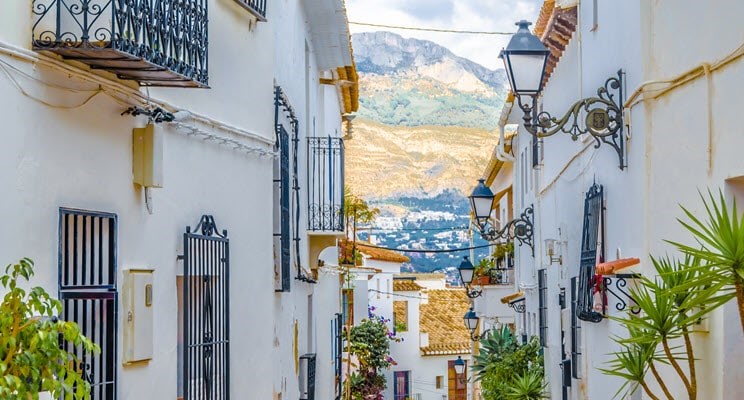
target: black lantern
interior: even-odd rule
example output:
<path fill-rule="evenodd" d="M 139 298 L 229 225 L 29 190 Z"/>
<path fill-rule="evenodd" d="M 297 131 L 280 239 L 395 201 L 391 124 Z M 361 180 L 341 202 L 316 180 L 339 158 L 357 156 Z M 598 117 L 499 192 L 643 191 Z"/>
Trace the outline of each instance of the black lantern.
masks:
<path fill-rule="evenodd" d="M 499 56 L 503 60 L 508 80 L 518 103 L 524 114 L 523 118 L 525 130 L 537 137 L 544 138 L 559 133 L 569 134 L 573 140 L 577 140 L 581 135 L 588 134 L 596 139 L 598 148 L 603 143 L 615 149 L 619 158 L 619 167 L 622 171 L 625 167 L 625 137 L 623 129 L 624 77 L 622 70 L 605 81 L 604 85 L 598 88 L 596 96 L 580 99 L 572 105 L 563 117 L 555 117 L 546 111 L 539 111 L 538 100 L 546 80 L 546 68 L 550 52 L 537 37 L 530 32 L 528 21 L 523 20 L 516 23 L 519 28 Z"/>
<path fill-rule="evenodd" d="M 516 23 L 518 30 L 512 37 L 506 48 L 502 50 L 500 56 L 503 60 L 512 91 L 516 95 L 536 95 L 540 93 L 543 87 L 545 73 L 545 69 L 550 52 L 537 37 L 529 31 L 530 22 L 523 20 Z"/>
<path fill-rule="evenodd" d="M 471 332 L 471 337 L 475 335 L 475 332 L 478 326 L 479 318 L 474 311 L 472 307 L 466 312 L 463 318 L 466 328 Z"/>
<path fill-rule="evenodd" d="M 489 187 L 485 185 L 485 179 L 479 179 L 478 184 L 474 189 L 469 198 L 471 206 L 471 212 L 473 213 L 477 226 L 481 232 L 485 231 L 486 227 L 488 224 L 488 220 L 494 207 L 495 196 Z"/>
<path fill-rule="evenodd" d="M 469 286 L 472 282 L 474 275 L 475 268 L 466 255 L 458 268 L 459 273 L 461 278 L 461 280 L 464 286 Z"/>
<path fill-rule="evenodd" d="M 454 361 L 454 370 L 457 375 L 461 375 L 464 374 L 465 370 L 466 362 L 460 357 L 462 356 L 458 356 L 457 360 Z"/>

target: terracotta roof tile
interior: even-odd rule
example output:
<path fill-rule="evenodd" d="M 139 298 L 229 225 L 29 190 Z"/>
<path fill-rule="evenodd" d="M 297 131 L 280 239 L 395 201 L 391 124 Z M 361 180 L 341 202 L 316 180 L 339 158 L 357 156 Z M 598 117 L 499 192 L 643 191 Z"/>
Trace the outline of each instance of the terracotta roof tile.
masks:
<path fill-rule="evenodd" d="M 398 252 L 390 250 L 374 247 L 369 242 L 357 241 L 356 246 L 359 251 L 363 254 L 374 260 L 403 263 L 409 262 L 410 258 Z M 340 250 L 343 252 L 346 246 L 351 246 L 351 242 L 347 240 L 343 240 L 339 242 Z"/>
<path fill-rule="evenodd" d="M 512 301 L 524 296 L 524 292 L 520 291 L 503 297 L 502 296 L 501 301 L 504 305 L 505 304 L 512 302 Z"/>
<path fill-rule="evenodd" d="M 424 288 L 413 280 L 395 279 L 393 281 L 393 291 L 419 291 Z"/>
<path fill-rule="evenodd" d="M 550 49 L 551 53 L 546 66 L 546 83 L 555 68 L 573 35 L 577 27 L 577 7 L 574 6 L 562 8 L 555 5 L 555 0 L 545 0 L 542 7 L 534 28 L 535 35 L 540 38 L 544 45 Z"/>
<path fill-rule="evenodd" d="M 420 349 L 423 355 L 460 354 L 471 353 L 471 342 L 470 335 L 463 322 L 463 316 L 471 306 L 463 289 L 437 289 L 424 291 L 428 296 L 428 302 L 420 304 L 420 331 L 429 335 L 429 345 Z"/>

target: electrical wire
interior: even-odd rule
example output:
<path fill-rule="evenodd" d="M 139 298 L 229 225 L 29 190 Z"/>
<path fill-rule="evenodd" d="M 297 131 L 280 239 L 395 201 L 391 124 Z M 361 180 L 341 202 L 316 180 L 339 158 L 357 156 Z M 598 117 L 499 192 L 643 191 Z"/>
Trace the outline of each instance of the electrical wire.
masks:
<path fill-rule="evenodd" d="M 94 90 L 92 94 L 85 98 L 82 103 L 71 105 L 66 105 L 54 104 L 41 99 L 30 94 L 13 76 L 8 68 L 7 63 L 4 62 L 0 63 L 0 68 L 16 89 L 20 91 L 23 95 L 32 100 L 52 108 L 65 109 L 75 109 L 83 106 L 90 102 L 95 97 L 104 91 L 101 88 Z"/>
<path fill-rule="evenodd" d="M 492 246 L 490 244 L 475 246 L 453 249 L 407 249 L 393 248 L 368 244 L 357 244 L 357 247 L 364 248 L 364 247 L 371 248 L 394 251 L 398 252 L 407 253 L 453 253 L 457 252 L 468 251 L 474 249 L 486 248 Z"/>
<path fill-rule="evenodd" d="M 368 289 L 368 292 L 373 292 L 378 294 L 382 294 L 395 296 L 400 297 L 423 300 L 427 299 L 425 297 L 410 295 L 399 294 L 391 292 L 382 291 L 374 289 Z"/>
<path fill-rule="evenodd" d="M 350 22 L 347 24 L 353 25 L 382 28 L 395 29 L 430 32 L 443 33 L 468 34 L 491 35 L 513 35 L 515 32 L 491 31 L 478 31 L 468 30 L 450 29 L 430 28 L 407 26 L 381 24 L 362 22 Z"/>

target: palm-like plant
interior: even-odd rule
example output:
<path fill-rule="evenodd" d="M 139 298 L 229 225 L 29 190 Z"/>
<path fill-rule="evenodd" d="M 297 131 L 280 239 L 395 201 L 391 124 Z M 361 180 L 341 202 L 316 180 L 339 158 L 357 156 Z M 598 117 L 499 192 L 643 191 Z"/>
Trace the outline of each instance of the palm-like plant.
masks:
<path fill-rule="evenodd" d="M 543 379 L 543 374 L 539 371 L 531 371 L 522 375 L 515 377 L 510 384 L 507 390 L 506 396 L 506 400 L 538 400 L 547 398 L 545 392 L 546 384 Z"/>
<path fill-rule="evenodd" d="M 474 362 L 471 371 L 475 377 L 475 381 L 481 380 L 488 371 L 494 368 L 502 357 L 504 353 L 512 351 L 517 347 L 516 341 L 508 328 L 505 326 L 498 330 L 491 330 L 479 343 L 480 346 L 478 354 L 474 356 Z"/>
<path fill-rule="evenodd" d="M 670 242 L 683 252 L 704 262 L 694 280 L 688 282 L 687 287 L 707 287 L 713 285 L 720 285 L 722 289 L 734 292 L 737 299 L 741 327 L 744 332 L 744 217 L 739 215 L 735 200 L 730 208 L 721 190 L 717 200 L 709 190 L 707 199 L 701 194 L 701 199 L 706 211 L 706 219 L 700 219 L 683 206 L 682 208 L 689 221 L 677 220 L 693 235 L 697 242 L 696 246 L 688 245 L 676 242 Z"/>

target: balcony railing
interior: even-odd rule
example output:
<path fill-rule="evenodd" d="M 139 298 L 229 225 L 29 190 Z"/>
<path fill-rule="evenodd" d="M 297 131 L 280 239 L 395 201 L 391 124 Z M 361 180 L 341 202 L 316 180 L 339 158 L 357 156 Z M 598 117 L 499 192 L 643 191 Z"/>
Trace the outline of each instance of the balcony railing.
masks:
<path fill-rule="evenodd" d="M 93 68 L 105 70 L 114 73 L 121 79 L 135 80 L 146 86 L 207 87 L 208 83 L 208 26 L 207 0 L 32 0 L 34 20 L 32 31 L 33 50 L 54 52 L 67 59 L 78 61 L 89 65 Z"/>
<path fill-rule="evenodd" d="M 266 21 L 266 0 L 235 0 L 237 3 L 247 10 L 252 14 L 260 21 Z"/>
<path fill-rule="evenodd" d="M 313 231 L 331 231 L 342 232 L 344 228 L 344 145 L 342 139 L 330 137 L 308 137 L 308 144 L 308 219 L 308 230 Z"/>

